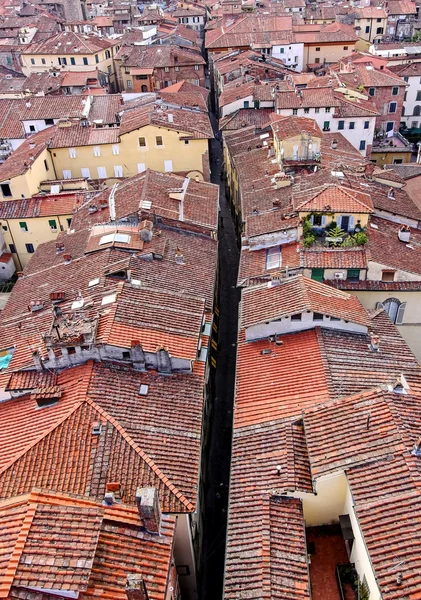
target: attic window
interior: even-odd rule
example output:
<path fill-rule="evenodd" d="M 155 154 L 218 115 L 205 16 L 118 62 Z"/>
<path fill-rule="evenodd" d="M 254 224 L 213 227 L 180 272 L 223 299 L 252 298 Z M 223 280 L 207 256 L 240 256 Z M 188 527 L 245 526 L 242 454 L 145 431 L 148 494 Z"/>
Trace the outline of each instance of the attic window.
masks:
<path fill-rule="evenodd" d="M 94 279 L 89 281 L 88 286 L 88 287 L 92 287 L 98 285 L 100 282 L 100 278 L 96 278 Z"/>
<path fill-rule="evenodd" d="M 103 297 L 101 304 L 102 306 L 107 305 L 112 303 L 116 301 L 116 299 L 117 295 L 115 293 Z"/>
<path fill-rule="evenodd" d="M 105 235 L 100 238 L 99 245 L 102 245 L 115 242 L 124 243 L 130 243 L 131 236 L 128 234 L 123 234 L 116 233 L 112 234 L 109 234 Z"/>
<path fill-rule="evenodd" d="M 267 250 L 266 255 L 266 270 L 274 269 L 280 267 L 281 257 L 281 251 L 280 246 L 275 246 L 277 247 L 270 248 Z"/>
<path fill-rule="evenodd" d="M 313 319 L 314 321 L 319 320 L 323 320 L 323 314 L 319 313 L 315 313 L 317 312 L 313 313 Z"/>
<path fill-rule="evenodd" d="M 147 384 L 141 384 L 140 387 L 139 391 L 139 395 L 143 396 L 147 396 L 149 387 Z"/>

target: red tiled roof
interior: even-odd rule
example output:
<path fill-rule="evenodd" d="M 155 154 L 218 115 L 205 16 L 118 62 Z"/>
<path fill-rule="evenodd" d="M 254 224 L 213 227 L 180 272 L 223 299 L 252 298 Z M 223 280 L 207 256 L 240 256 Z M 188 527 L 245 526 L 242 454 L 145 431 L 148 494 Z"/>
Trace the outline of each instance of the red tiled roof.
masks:
<path fill-rule="evenodd" d="M 326 185 L 321 187 L 317 187 L 303 191 L 295 192 L 293 197 L 296 210 L 306 212 L 319 211 L 323 211 L 327 209 L 333 212 L 360 213 L 373 213 L 373 204 L 370 195 L 341 185 Z"/>
<path fill-rule="evenodd" d="M 303 117 L 299 117 L 295 116 L 291 117 L 285 117 L 278 115 L 274 115 L 271 120 L 272 120 L 271 126 L 274 133 L 281 141 L 290 137 L 300 136 L 303 131 L 312 135 L 320 138 L 322 137 L 322 133 L 315 120 Z"/>
<path fill-rule="evenodd" d="M 29 170 L 34 160 L 46 149 L 52 133 L 50 128 L 48 128 L 33 135 L 19 146 L 0 166 L 0 181 L 5 181 L 22 174 Z"/>
<path fill-rule="evenodd" d="M 331 86 L 315 88 L 305 88 L 301 90 L 292 92 L 288 91 L 281 91 L 276 93 L 276 108 L 280 110 L 284 109 L 299 108 L 332 107 L 339 106 L 340 103 Z"/>
<path fill-rule="evenodd" d="M 76 205 L 79 198 L 79 193 L 63 193 L 63 194 L 44 196 L 37 196 L 27 199 L 6 201 L 0 203 L 0 219 L 36 218 L 38 217 L 60 215 L 71 215 Z"/>
<path fill-rule="evenodd" d="M 348 269 L 367 269 L 367 255 L 365 249 L 307 249 L 303 249 L 302 254 L 303 268 Z"/>
<path fill-rule="evenodd" d="M 366 311 L 356 297 L 345 293 L 336 294 L 326 293 L 327 289 L 324 284 L 304 277 L 300 275 L 286 280 L 273 287 L 261 286 L 244 290 L 242 298 L 241 311 L 241 327 L 247 327 L 305 311 L 310 311 L 328 315 L 363 325 L 368 326 L 369 320 Z"/>
<path fill-rule="evenodd" d="M 47 39 L 27 45 L 22 54 L 29 55 L 37 54 L 52 55 L 64 55 L 75 54 L 76 52 L 83 53 L 88 53 L 92 54 L 111 47 L 117 44 L 117 40 L 112 40 L 92 34 L 88 36 L 69 31 L 63 31 Z"/>
<path fill-rule="evenodd" d="M 279 268 L 271 269 L 266 269 L 266 260 L 267 248 L 252 251 L 247 248 L 243 248 L 240 258 L 240 264 L 238 278 L 238 285 L 243 285 L 248 284 L 252 281 L 259 282 L 270 279 L 288 271 L 290 274 L 296 269 L 300 268 L 301 264 L 298 244 L 294 243 L 290 244 L 284 244 L 280 246 L 281 250 L 281 263 Z"/>
<path fill-rule="evenodd" d="M 368 249 L 370 253 L 370 260 L 374 263 L 378 263 L 383 266 L 404 271 L 421 276 L 421 231 L 411 228 L 411 237 L 408 245 L 398 239 L 400 224 L 378 218 L 372 218 L 370 222 L 378 226 L 377 230 L 369 226 L 369 236 Z"/>

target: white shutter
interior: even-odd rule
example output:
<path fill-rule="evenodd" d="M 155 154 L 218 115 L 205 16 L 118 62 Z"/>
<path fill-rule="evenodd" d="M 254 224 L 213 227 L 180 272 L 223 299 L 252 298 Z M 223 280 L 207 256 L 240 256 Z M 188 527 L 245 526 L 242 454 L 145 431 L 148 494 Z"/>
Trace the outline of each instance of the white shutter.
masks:
<path fill-rule="evenodd" d="M 81 168 L 82 177 L 90 179 L 91 178 L 90 173 L 90 172 L 89 168 Z"/>
<path fill-rule="evenodd" d="M 326 215 L 322 215 L 321 224 L 322 227 L 325 227 L 326 225 Z"/>
<path fill-rule="evenodd" d="M 137 165 L 138 173 L 141 173 L 145 171 L 146 170 L 146 166 L 145 163 L 138 163 Z"/>
<path fill-rule="evenodd" d="M 123 170 L 122 166 L 120 166 L 116 165 L 115 167 L 114 165 L 114 173 L 115 177 L 123 177 Z"/>
<path fill-rule="evenodd" d="M 63 179 L 71 179 L 72 177 L 71 171 L 69 170 L 63 170 Z"/>
<path fill-rule="evenodd" d="M 94 146 L 94 155 L 96 156 L 100 156 L 101 154 L 100 146 Z"/>
<path fill-rule="evenodd" d="M 395 323 L 400 326 L 403 322 L 405 309 L 406 307 L 406 302 L 402 302 L 404 303 L 401 303 L 398 309 Z"/>
<path fill-rule="evenodd" d="M 69 154 L 70 158 L 76 158 L 76 149 L 74 148 L 69 148 Z"/>
<path fill-rule="evenodd" d="M 314 223 L 314 215 L 311 215 L 310 219 L 309 220 L 310 224 L 313 225 Z"/>
<path fill-rule="evenodd" d="M 97 168 L 98 174 L 98 178 L 103 179 L 105 179 L 107 177 L 106 168 L 104 167 L 99 167 Z"/>
<path fill-rule="evenodd" d="M 114 144 L 112 147 L 112 151 L 113 155 L 119 155 L 119 146 L 118 144 Z"/>
<path fill-rule="evenodd" d="M 342 217 L 340 216 L 338 216 L 336 222 L 337 222 L 337 226 L 340 228 L 341 227 Z"/>
<path fill-rule="evenodd" d="M 354 217 L 351 215 L 349 218 L 349 225 L 348 230 L 353 230 L 354 228 Z"/>
<path fill-rule="evenodd" d="M 172 160 L 165 160 L 164 162 L 164 166 L 165 172 L 172 172 L 173 170 Z"/>

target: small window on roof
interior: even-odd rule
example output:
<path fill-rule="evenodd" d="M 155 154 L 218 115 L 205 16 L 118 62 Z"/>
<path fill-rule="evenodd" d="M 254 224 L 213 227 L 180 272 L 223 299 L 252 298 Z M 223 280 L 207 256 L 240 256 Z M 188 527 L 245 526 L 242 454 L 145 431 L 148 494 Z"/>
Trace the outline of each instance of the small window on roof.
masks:
<path fill-rule="evenodd" d="M 266 252 L 266 269 L 268 270 L 278 268 L 280 267 L 281 253 L 281 251 L 280 246 L 275 246 L 277 247 L 269 248 Z"/>
<path fill-rule="evenodd" d="M 114 234 L 109 234 L 105 235 L 100 238 L 99 245 L 101 245 L 111 243 L 114 241 Z"/>
<path fill-rule="evenodd" d="M 100 278 L 96 278 L 94 279 L 89 281 L 88 286 L 88 287 L 92 287 L 99 284 L 100 282 Z"/>
<path fill-rule="evenodd" d="M 114 241 L 122 243 L 129 243 L 131 238 L 132 237 L 128 234 L 126 234 L 116 233 L 114 236 Z"/>
<path fill-rule="evenodd" d="M 139 395 L 146 396 L 148 393 L 149 385 L 145 384 L 141 384 L 140 387 L 139 391 Z"/>
<path fill-rule="evenodd" d="M 107 305 L 112 303 L 115 302 L 117 296 L 114 292 L 114 294 L 107 295 L 103 297 L 101 304 L 103 305 Z"/>
<path fill-rule="evenodd" d="M 313 319 L 314 321 L 319 320 L 323 320 L 323 314 L 315 312 L 313 314 Z"/>

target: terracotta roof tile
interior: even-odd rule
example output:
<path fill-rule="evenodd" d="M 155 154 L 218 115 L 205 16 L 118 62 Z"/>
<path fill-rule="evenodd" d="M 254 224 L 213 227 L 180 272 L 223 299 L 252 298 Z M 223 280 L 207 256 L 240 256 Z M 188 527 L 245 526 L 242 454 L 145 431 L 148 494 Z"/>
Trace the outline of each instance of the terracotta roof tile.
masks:
<path fill-rule="evenodd" d="M 59 55 L 66 54 L 63 49 L 68 48 L 67 54 L 72 54 L 76 52 L 87 53 L 96 53 L 102 50 L 107 49 L 118 43 L 116 40 L 111 40 L 95 35 L 86 36 L 69 31 L 63 31 L 53 36 L 48 39 L 33 43 L 25 47 L 25 54 L 31 55 L 36 54 L 48 54 Z"/>
<path fill-rule="evenodd" d="M 329 250 L 323 249 L 319 250 L 308 249 L 302 250 L 303 268 L 309 268 L 344 269 L 348 268 L 353 269 L 367 269 L 368 263 L 366 252 L 364 249 L 335 249 Z"/>
<path fill-rule="evenodd" d="M 411 237 L 408 244 L 399 240 L 398 235 L 400 225 L 384 219 L 376 218 L 372 218 L 370 222 L 378 227 L 376 228 L 369 227 L 369 237 L 368 248 L 370 255 L 370 261 L 390 268 L 397 269 L 421 276 L 421 232 L 413 228 L 410 229 Z"/>
<path fill-rule="evenodd" d="M 308 212 L 317 211 L 323 211 L 328 207 L 334 212 L 369 213 L 373 212 L 373 204 L 369 194 L 339 185 L 327 185 L 322 187 L 310 189 L 294 193 L 293 197 L 296 210 Z"/>

